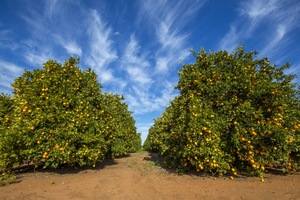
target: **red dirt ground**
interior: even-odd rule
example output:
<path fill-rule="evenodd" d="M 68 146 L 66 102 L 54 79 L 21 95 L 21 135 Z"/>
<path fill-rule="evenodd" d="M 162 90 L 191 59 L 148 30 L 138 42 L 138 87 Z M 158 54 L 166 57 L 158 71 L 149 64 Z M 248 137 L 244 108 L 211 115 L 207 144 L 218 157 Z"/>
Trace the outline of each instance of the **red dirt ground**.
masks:
<path fill-rule="evenodd" d="M 17 174 L 17 182 L 0 188 L 0 200 L 7 200 L 17 199 L 34 200 L 38 199 L 49 200 L 77 199 L 79 200 L 100 199 L 108 200 L 112 199 L 139 200 L 167 200 L 178 199 L 182 200 L 199 199 L 262 199 L 300 199 L 300 174 L 296 173 L 288 175 L 270 173 L 265 175 L 265 182 L 261 182 L 259 178 L 251 177 L 238 177 L 231 181 L 228 177 L 216 178 L 203 175 L 195 175 L 191 174 L 179 176 L 159 166 L 160 159 L 156 154 L 152 154 L 145 152 L 131 154 L 129 157 L 112 160 L 107 160 L 99 164 L 94 168 L 90 168 L 80 169 L 70 168 L 54 170 L 46 170 L 40 169 L 35 172 L 31 170 Z"/>

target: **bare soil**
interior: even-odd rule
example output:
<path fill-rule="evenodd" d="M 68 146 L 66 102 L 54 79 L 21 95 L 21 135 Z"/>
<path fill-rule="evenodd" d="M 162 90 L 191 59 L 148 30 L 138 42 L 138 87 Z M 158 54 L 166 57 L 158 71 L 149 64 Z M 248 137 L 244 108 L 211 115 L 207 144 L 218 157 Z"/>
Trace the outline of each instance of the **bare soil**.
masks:
<path fill-rule="evenodd" d="M 255 177 L 238 177 L 232 180 L 227 177 L 214 177 L 202 174 L 200 175 L 190 174 L 179 176 L 173 172 L 161 167 L 161 160 L 157 155 L 145 152 L 131 154 L 130 156 L 113 160 L 107 160 L 98 164 L 93 168 L 89 168 L 79 169 L 70 167 L 61 169 L 51 170 L 38 169 L 35 172 L 31 169 L 17 174 L 17 182 L 0 188 L 0 200 L 7 200 L 18 199 L 33 200 L 40 199 L 51 200 L 78 199 L 82 200 L 97 199 L 111 200 L 115 199 L 138 200 L 167 200 L 178 199 L 182 200 L 189 199 L 252 199 L 300 199 L 300 173 L 285 175 L 278 173 L 269 173 L 265 175 L 265 182 L 261 182 L 259 178 Z"/>

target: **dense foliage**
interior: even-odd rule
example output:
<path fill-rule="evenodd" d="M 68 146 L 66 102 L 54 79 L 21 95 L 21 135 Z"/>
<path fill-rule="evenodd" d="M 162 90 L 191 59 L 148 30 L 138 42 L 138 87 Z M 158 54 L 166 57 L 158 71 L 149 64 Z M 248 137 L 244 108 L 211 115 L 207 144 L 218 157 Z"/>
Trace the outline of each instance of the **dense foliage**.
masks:
<path fill-rule="evenodd" d="M 42 69 L 37 69 L 33 71 L 25 71 L 23 75 L 15 80 L 12 85 L 14 91 L 13 96 L 1 95 L 0 104 L 0 160 L 4 168 L 8 170 L 15 166 L 25 163 L 30 163 L 37 164 L 42 162 L 45 167 L 58 167 L 62 165 L 87 165 L 91 166 L 107 157 L 112 157 L 121 156 L 139 149 L 141 144 L 140 134 L 136 134 L 135 122 L 127 105 L 123 102 L 124 98 L 120 96 L 102 92 L 95 73 L 89 69 L 83 71 L 78 67 L 79 59 L 71 58 L 62 64 L 60 64 L 53 60 L 46 62 Z"/>
<path fill-rule="evenodd" d="M 167 166 L 177 169 L 182 172 L 193 169 L 199 172 L 202 171 L 220 175 L 230 172 L 236 176 L 238 170 L 261 176 L 266 168 L 275 165 L 280 166 L 286 171 L 297 169 L 299 165 L 300 129 L 300 103 L 293 83 L 294 75 L 285 75 L 284 70 L 289 68 L 289 63 L 283 66 L 271 65 L 267 58 L 256 59 L 257 52 L 245 52 L 244 48 L 240 46 L 235 52 L 229 53 L 225 51 L 207 53 L 203 48 L 199 53 L 193 52 L 196 59 L 195 64 L 183 66 L 179 73 L 179 82 L 176 88 L 180 91 L 180 95 L 171 101 L 170 105 L 160 118 L 156 119 L 154 124 L 150 129 L 144 147 L 149 150 L 159 152 L 166 160 Z"/>

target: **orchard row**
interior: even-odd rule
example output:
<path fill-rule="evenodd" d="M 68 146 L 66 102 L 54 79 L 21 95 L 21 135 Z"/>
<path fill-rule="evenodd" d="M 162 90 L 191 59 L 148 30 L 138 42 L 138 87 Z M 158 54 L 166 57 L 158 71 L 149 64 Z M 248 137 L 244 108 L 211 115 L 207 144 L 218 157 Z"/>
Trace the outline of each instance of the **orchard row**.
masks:
<path fill-rule="evenodd" d="M 256 59 L 257 52 L 245 52 L 244 48 L 240 46 L 235 52 L 229 53 L 225 51 L 207 53 L 203 48 L 199 53 L 193 52 L 196 59 L 196 64 L 184 65 L 179 74 L 179 82 L 176 87 L 180 92 L 179 96 L 175 97 L 160 118 L 156 119 L 154 125 L 150 128 L 149 134 L 143 146 L 148 150 L 158 152 L 166 159 L 166 165 L 171 168 L 176 168 L 180 173 L 191 170 L 222 175 L 228 173 L 234 175 L 241 171 L 262 177 L 265 170 L 269 167 L 279 166 L 285 171 L 299 170 L 300 150 L 300 111 L 299 90 L 293 82 L 295 75 L 285 75 L 284 70 L 289 68 L 289 63 L 283 66 L 271 65 L 268 58 Z"/>
<path fill-rule="evenodd" d="M 50 60 L 44 64 L 43 69 L 37 69 L 32 72 L 26 70 L 23 75 L 15 80 L 12 85 L 14 91 L 12 96 L 0 95 L 0 163 L 4 169 L 9 171 L 13 167 L 28 163 L 38 164 L 42 162 L 45 167 L 51 167 L 56 168 L 63 165 L 86 165 L 93 166 L 97 162 L 106 158 L 117 157 L 136 151 L 141 148 L 141 139 L 140 134 L 136 132 L 135 122 L 127 105 L 123 102 L 124 98 L 118 95 L 102 92 L 95 73 L 89 69 L 82 71 L 78 66 L 79 60 L 71 58 L 62 64 Z"/>

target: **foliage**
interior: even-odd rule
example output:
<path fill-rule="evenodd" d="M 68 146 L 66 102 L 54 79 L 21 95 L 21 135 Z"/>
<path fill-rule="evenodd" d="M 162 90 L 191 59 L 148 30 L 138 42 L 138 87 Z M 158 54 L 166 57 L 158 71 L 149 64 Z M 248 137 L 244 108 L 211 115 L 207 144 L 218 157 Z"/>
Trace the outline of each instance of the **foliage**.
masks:
<path fill-rule="evenodd" d="M 78 66 L 79 60 L 72 57 L 61 65 L 54 60 L 50 60 L 43 65 L 43 69 L 37 69 L 32 72 L 26 70 L 23 75 L 15 80 L 13 84 L 14 93 L 12 98 L 2 95 L 0 100 L 1 133 L 0 160 L 3 161 L 5 169 L 10 169 L 14 166 L 26 163 L 31 163 L 38 164 L 43 161 L 44 167 L 58 167 L 62 165 L 94 165 L 97 161 L 101 161 L 106 157 L 120 156 L 136 150 L 140 145 L 140 135 L 136 133 L 135 123 L 127 106 L 123 101 L 125 99 L 117 95 L 102 93 L 101 86 L 97 81 L 97 77 L 95 73 L 89 69 L 82 71 Z"/>
<path fill-rule="evenodd" d="M 14 174 L 8 173 L 2 173 L 4 174 L 0 175 L 0 186 L 4 186 L 15 182 L 16 180 L 16 176 Z"/>
<path fill-rule="evenodd" d="M 4 94 L 0 94 L 0 147 L 4 145 L 3 144 L 4 134 L 1 134 L 8 128 L 6 127 L 10 127 L 10 118 L 8 117 L 11 112 L 12 112 L 13 108 L 13 101 L 12 101 L 10 96 Z M 0 158 L 0 169 L 3 165 L 3 162 Z"/>
<path fill-rule="evenodd" d="M 179 74 L 180 78 L 177 87 L 181 94 L 175 98 L 160 118 L 155 120 L 154 125 L 150 128 L 149 133 L 144 145 L 146 149 L 158 152 L 165 157 L 167 166 L 183 171 L 194 169 L 198 172 L 202 171 L 221 175 L 230 171 L 236 175 L 238 170 L 247 171 L 251 174 L 261 176 L 267 166 L 280 165 L 284 171 L 296 170 L 300 162 L 293 155 L 299 156 L 300 139 L 300 103 L 292 82 L 295 76 L 284 74 L 284 70 L 289 67 L 289 63 L 282 66 L 270 65 L 268 58 L 256 59 L 257 52 L 246 52 L 242 46 L 230 54 L 225 51 L 207 53 L 203 48 L 199 53 L 193 52 L 197 62 L 192 65 L 184 65 Z"/>
<path fill-rule="evenodd" d="M 141 133 L 136 134 L 135 122 L 131 115 L 132 113 L 128 111 L 128 107 L 127 104 L 123 103 L 124 97 L 119 97 L 121 96 L 105 93 L 103 100 L 103 104 L 108 106 L 103 114 L 107 117 L 101 119 L 105 121 L 107 131 L 109 132 L 108 136 L 105 140 L 109 141 L 108 146 L 110 150 L 107 155 L 109 157 L 119 157 L 125 154 L 138 151 L 141 147 Z"/>

